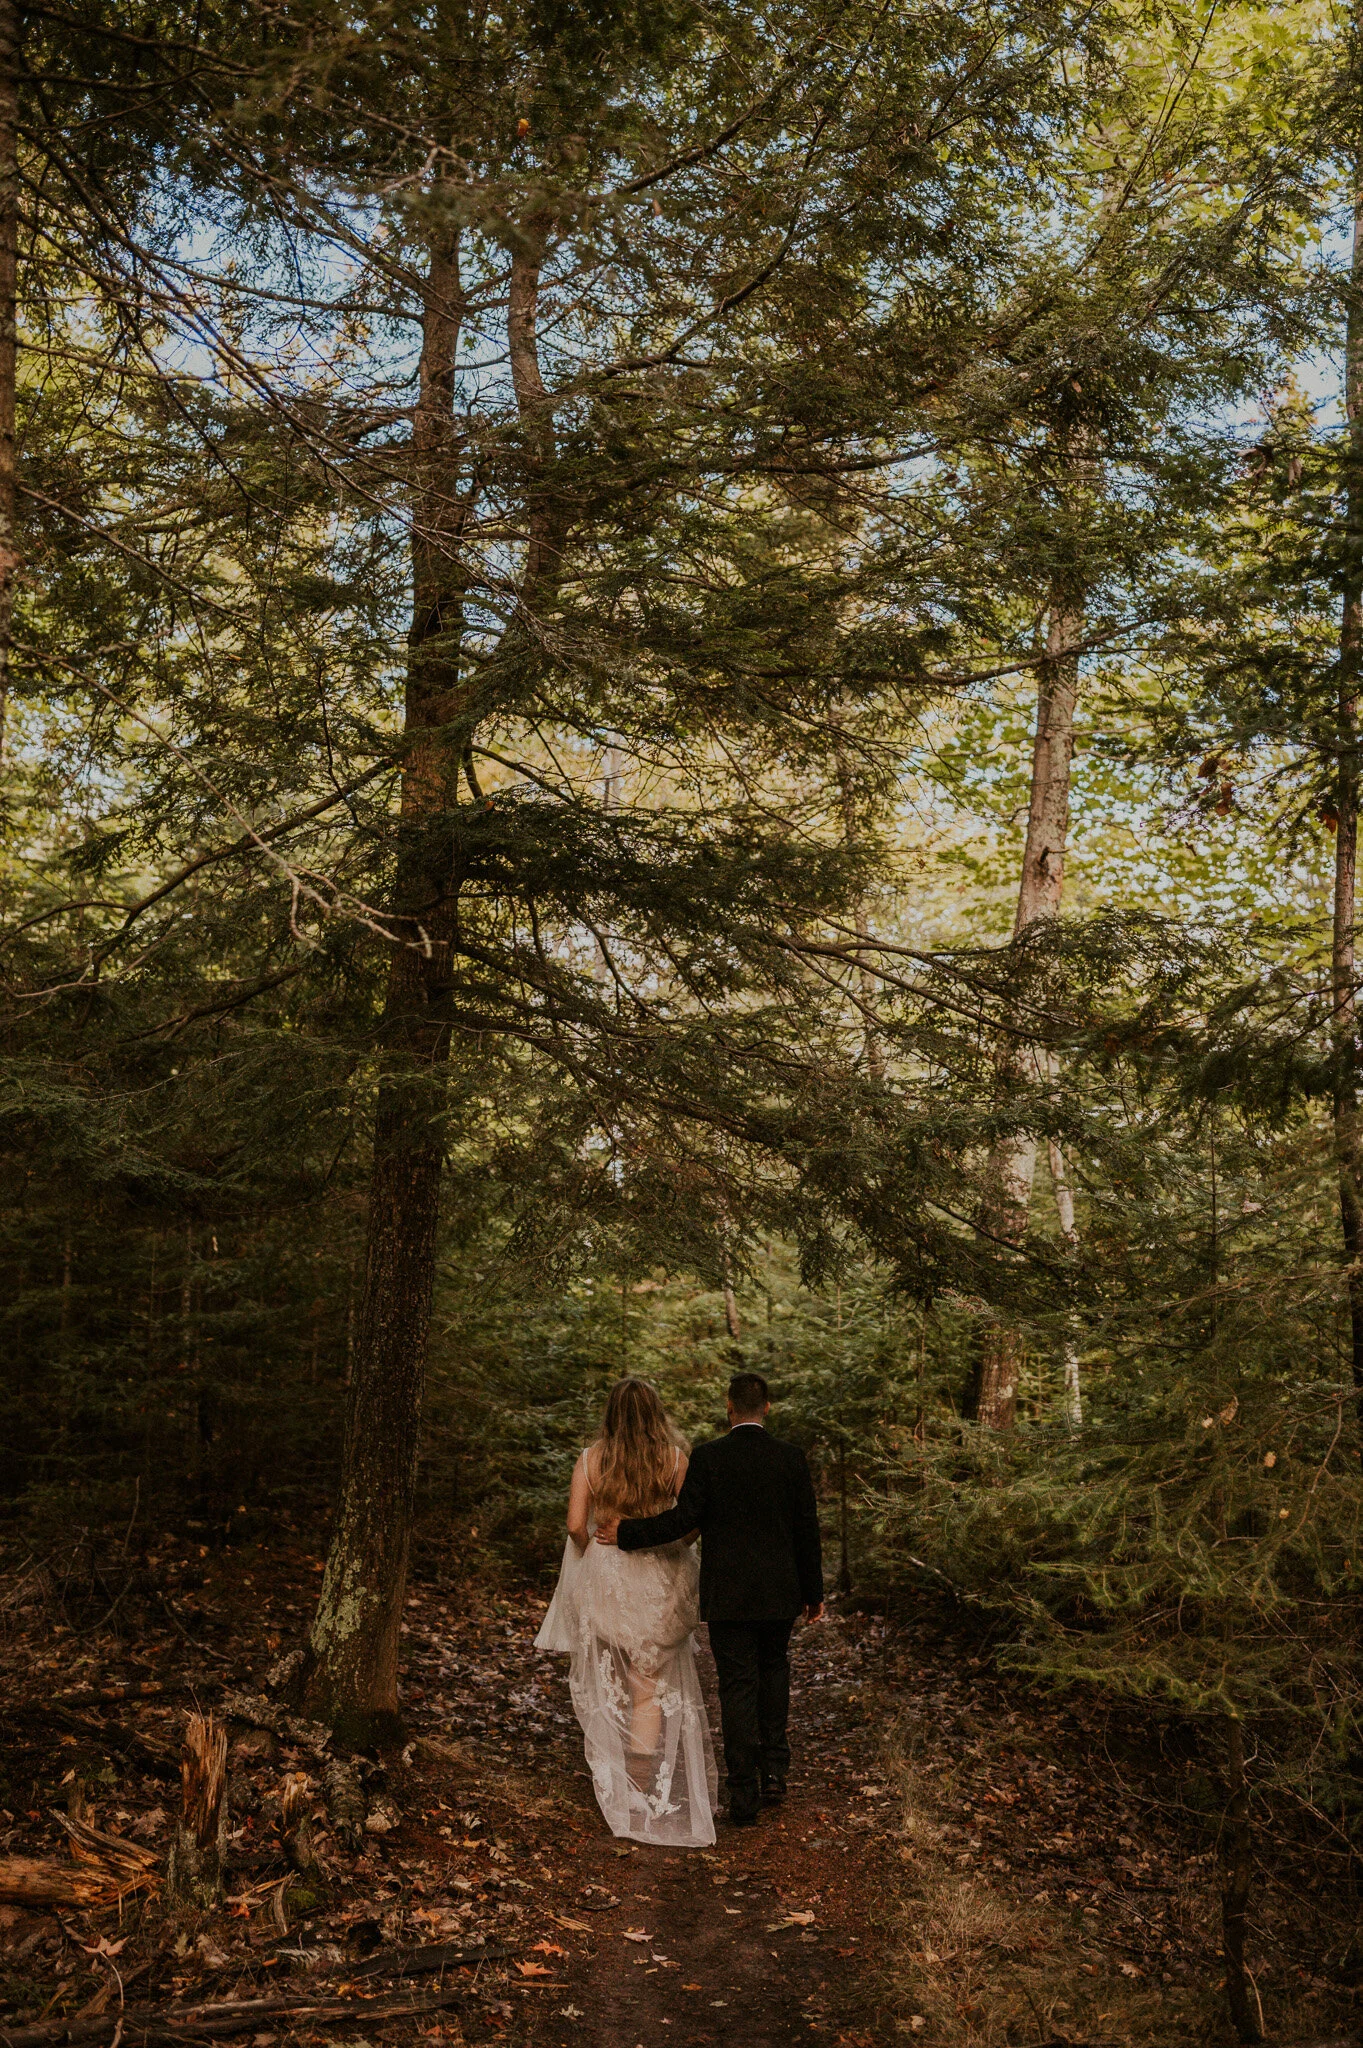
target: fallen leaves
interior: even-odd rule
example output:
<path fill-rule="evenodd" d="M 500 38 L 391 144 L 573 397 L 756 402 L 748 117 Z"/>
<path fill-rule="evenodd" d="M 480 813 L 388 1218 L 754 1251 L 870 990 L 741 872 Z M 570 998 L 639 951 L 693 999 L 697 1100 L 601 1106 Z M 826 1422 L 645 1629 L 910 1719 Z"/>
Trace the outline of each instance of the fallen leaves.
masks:
<path fill-rule="evenodd" d="M 791 1911 L 780 1921 L 768 1925 L 765 1931 L 770 1932 L 781 1931 L 793 1927 L 807 1927 L 815 1921 L 815 1914 L 811 1911 Z"/>
<path fill-rule="evenodd" d="M 721 1915 L 744 1918 L 744 1930 L 728 1932 L 723 1961 L 691 1953 L 690 1928 L 659 1901 L 662 1924 L 706 1977 L 682 1980 L 686 1960 L 651 1947 L 656 1936 L 604 1881 L 612 1848 L 601 1841 L 596 1868 L 567 1861 L 577 1835 L 553 1799 L 528 1807 L 534 1776 L 560 1770 L 557 1749 L 532 1757 L 529 1745 L 565 1720 L 550 1688 L 532 1689 L 515 1678 L 530 1640 L 480 1616 L 451 1629 L 441 1613 L 413 1626 L 407 1653 L 428 1687 L 424 1711 L 471 1732 L 457 1750 L 428 1736 L 414 1738 L 404 1762 L 414 1770 L 404 1798 L 410 1840 L 397 1857 L 398 1827 L 368 1832 L 355 1852 L 366 1891 L 289 1907 L 299 1926 L 296 1942 L 260 1953 L 273 1911 L 283 1934 L 283 1888 L 299 1881 L 281 1868 L 273 1816 L 281 1775 L 310 1763 L 288 1731 L 249 1728 L 233 1747 L 233 1767 L 242 1781 L 241 1832 L 234 1839 L 229 1901 L 213 1926 L 212 1956 L 187 1944 L 189 1961 L 253 1969 L 275 1995 L 296 1987 L 296 1997 L 233 2003 L 230 2031 L 256 2048 L 274 2048 L 304 2021 L 322 2042 L 334 2032 L 353 2048 L 357 2031 L 398 2017 L 418 2048 L 458 2039 L 463 2021 L 445 2017 L 445 2004 L 470 2007 L 469 2019 L 525 2020 L 541 1994 L 588 1996 L 588 2007 L 537 2008 L 562 2017 L 573 2041 L 594 2042 L 599 2031 L 597 1978 L 634 1966 L 664 1979 L 651 1996 L 680 1992 L 691 2009 L 739 2010 L 740 1996 L 726 1997 L 727 1951 L 757 1932 L 762 1911 L 777 1913 L 776 1927 L 808 1942 L 813 1963 L 816 1915 L 828 1911 L 809 1876 L 814 1854 L 830 1845 L 816 1836 L 808 1864 L 791 1840 L 792 1861 L 768 1875 L 729 1853 L 696 1858 L 695 1877 L 711 1927 Z M 125 1968 L 146 1946 L 142 1933 L 111 1926 L 107 1956 L 90 1954 L 90 1985 L 111 2009 L 101 2048 L 111 2048 Z M 824 1837 L 841 1832 L 846 1808 L 854 1804 L 883 1822 L 895 1793 L 869 1763 L 850 1767 L 832 1812 L 807 1823 Z M 497 1767 L 514 1734 L 525 1779 L 512 1803 L 501 1780 L 476 1774 Z M 446 1968 L 448 1988 L 431 2000 L 414 1992 L 409 1980 Z M 129 1834 L 165 1835 L 166 1809 L 157 1806 L 131 1824 Z M 649 1874 L 625 1847 L 617 1879 L 647 1890 Z M 489 1714 L 487 1692 L 492 1675 L 501 1689 L 498 1706 L 517 1723 L 514 1731 Z M 808 1888 L 814 1909 L 787 1909 L 784 1886 Z M 773 1976 L 789 1971 L 805 1953 L 793 1943 L 781 1949 Z M 617 1932 L 634 1950 L 627 1966 L 609 1946 Z M 576 1949 L 558 1944 L 549 1927 L 574 1934 Z M 655 2024 L 679 2035 L 686 2022 L 678 2015 Z M 494 1926 L 514 1940 L 511 1948 L 491 1944 Z M 370 1783 L 370 1810 L 385 1812 Z M 118 1935 L 128 1944 L 113 1970 Z M 528 1810 L 546 1824 L 528 1826 Z M 457 1632 L 461 1657 L 449 1652 Z M 55 2038 L 29 2048 L 57 2048 Z"/>

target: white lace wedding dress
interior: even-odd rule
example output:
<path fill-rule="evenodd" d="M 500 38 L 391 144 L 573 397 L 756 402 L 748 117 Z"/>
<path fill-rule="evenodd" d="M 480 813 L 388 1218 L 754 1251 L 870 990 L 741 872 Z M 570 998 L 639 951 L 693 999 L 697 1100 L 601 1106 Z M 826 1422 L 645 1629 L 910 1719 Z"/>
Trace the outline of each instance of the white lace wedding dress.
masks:
<path fill-rule="evenodd" d="M 698 1565 L 694 1546 L 682 1543 L 630 1553 L 590 1540 L 582 1554 L 569 1537 L 552 1603 L 536 1640 L 536 1649 L 570 1655 L 570 1688 L 599 1805 L 613 1835 L 660 1847 L 708 1846 L 715 1841 L 716 1767 L 691 1638 L 698 1621 Z"/>

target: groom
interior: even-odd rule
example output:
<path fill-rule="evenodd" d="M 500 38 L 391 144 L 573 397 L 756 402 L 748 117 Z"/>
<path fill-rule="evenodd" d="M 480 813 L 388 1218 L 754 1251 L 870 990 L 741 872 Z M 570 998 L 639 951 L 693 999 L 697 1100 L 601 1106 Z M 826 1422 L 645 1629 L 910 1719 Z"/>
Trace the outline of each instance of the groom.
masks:
<path fill-rule="evenodd" d="M 784 1798 L 788 1768 L 789 1640 L 799 1610 L 813 1623 L 824 1611 L 820 1535 L 811 1476 L 802 1450 L 771 1437 L 764 1428 L 771 1401 L 765 1379 L 745 1371 L 730 1380 L 727 1404 L 729 1434 L 695 1447 L 676 1507 L 653 1517 L 602 1522 L 596 1539 L 627 1551 L 664 1545 L 701 1531 L 700 1607 L 717 1667 L 731 1822 L 741 1827 L 755 1823 L 761 1802 Z"/>

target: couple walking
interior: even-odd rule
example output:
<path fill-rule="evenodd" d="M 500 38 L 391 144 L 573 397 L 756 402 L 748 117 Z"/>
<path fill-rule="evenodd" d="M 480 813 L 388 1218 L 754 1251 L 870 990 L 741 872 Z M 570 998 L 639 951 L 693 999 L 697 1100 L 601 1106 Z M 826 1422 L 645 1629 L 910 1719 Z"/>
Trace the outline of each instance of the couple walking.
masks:
<path fill-rule="evenodd" d="M 756 1822 L 762 1803 L 784 1797 L 788 1767 L 789 1639 L 798 1613 L 812 1623 L 822 1615 L 821 1547 L 812 1482 L 803 1452 L 768 1435 L 769 1392 L 762 1376 L 744 1372 L 728 1388 L 729 1433 L 690 1452 L 651 1385 L 632 1377 L 617 1384 L 609 1398 L 600 1433 L 575 1465 L 569 1500 L 568 1535 L 559 1581 L 535 1647 L 569 1654 L 571 1691 L 599 1804 L 613 1834 L 662 1847 L 705 1846 L 715 1840 L 716 1769 L 691 1638 L 699 1619 L 706 1621 L 718 1676 L 730 1822 L 741 1827 Z"/>

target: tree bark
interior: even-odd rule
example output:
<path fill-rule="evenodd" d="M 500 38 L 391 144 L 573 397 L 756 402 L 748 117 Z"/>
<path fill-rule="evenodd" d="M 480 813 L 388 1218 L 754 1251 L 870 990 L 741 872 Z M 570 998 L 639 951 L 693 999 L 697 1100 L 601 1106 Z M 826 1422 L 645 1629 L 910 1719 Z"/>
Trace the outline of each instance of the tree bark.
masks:
<path fill-rule="evenodd" d="M 135 1893 L 150 1895 L 160 1890 L 160 1878 L 152 1867 L 156 1857 L 138 1845 L 104 1835 L 81 1821 L 68 1828 L 74 1861 L 63 1864 L 53 1860 L 18 1857 L 0 1857 L 0 1901 L 34 1907 L 49 1904 L 89 1909 L 113 1906 Z"/>
<path fill-rule="evenodd" d="M 414 419 L 413 616 L 409 645 L 397 906 L 410 941 L 394 951 L 382 1029 L 389 1062 L 376 1110 L 365 1275 L 351 1376 L 342 1488 L 310 1642 L 303 1694 L 306 1709 L 356 1748 L 399 1741 L 398 1663 L 436 1260 L 450 1025 L 448 991 L 461 881 L 455 813 L 461 770 L 476 791 L 470 742 L 475 713 L 460 662 L 465 600 L 458 552 L 469 501 L 459 490 L 454 413 L 455 357 L 462 315 L 457 232 L 431 244 L 424 305 L 419 397 Z M 517 612 L 503 635 L 503 648 L 533 645 L 538 630 L 531 605 L 557 577 L 566 513 L 546 482 L 554 454 L 552 403 L 539 368 L 538 293 L 549 223 L 537 220 L 520 233 L 512 257 L 507 322 L 510 365 L 525 451 L 525 542 Z"/>
<path fill-rule="evenodd" d="M 75 1866 L 44 1859 L 21 1857 L 0 1857 L 0 1901 L 33 1907 L 50 1904 L 84 1907 L 100 1897 L 100 1888 L 90 1876 L 82 1874 Z"/>
<path fill-rule="evenodd" d="M 1358 1108 L 1358 1018 L 1355 935 L 1359 784 L 1358 688 L 1363 648 L 1363 159 L 1356 163 L 1351 283 L 1345 341 L 1345 398 L 1347 422 L 1346 527 L 1336 714 L 1335 811 L 1337 815 L 1332 925 L 1332 1043 L 1335 1073 L 1333 1119 L 1350 1332 L 1352 1384 L 1363 1400 L 1363 1157 Z"/>
<path fill-rule="evenodd" d="M 854 910 L 854 926 L 858 943 L 857 983 L 860 990 L 864 1056 L 868 1073 L 877 1082 L 884 1080 L 884 1063 L 880 1040 L 875 1025 L 875 999 L 878 993 L 878 982 L 867 962 L 870 932 L 863 899 L 859 893 Z M 862 837 L 854 791 L 841 732 L 841 718 L 835 718 L 838 734 L 835 750 L 835 765 L 841 806 L 844 843 L 854 848 Z"/>
<path fill-rule="evenodd" d="M 1084 628 L 1083 611 L 1058 591 L 1052 595 L 1045 657 L 1039 669 L 1029 809 L 1014 933 L 1015 938 L 1040 918 L 1056 916 L 1060 908 L 1069 820 L 1073 725 L 1078 676 L 1078 652 Z M 1037 1144 L 1035 1135 L 1026 1131 L 998 1139 L 987 1162 L 983 1221 L 992 1238 L 1018 1246 L 1025 1238 L 1035 1175 Z M 1015 1422 L 1018 1378 L 1023 1352 L 1023 1334 L 1013 1325 L 999 1321 L 985 1331 L 979 1356 L 975 1404 L 977 1419 L 988 1428 L 1007 1429 Z M 1000 1063 L 1000 1079 L 1005 1089 L 1039 1073 L 1036 1055 L 1010 1051 Z"/>
<path fill-rule="evenodd" d="M 1073 1249 L 1078 1246 L 1073 1196 L 1061 1147 L 1054 1139 L 1048 1145 L 1048 1158 L 1060 1230 L 1067 1247 Z M 1062 1343 L 1063 1397 L 1067 1422 L 1073 1430 L 1082 1427 L 1083 1413 L 1078 1350 L 1072 1319 L 1066 1329 Z"/>
<path fill-rule="evenodd" d="M 541 588 L 557 579 L 562 541 L 563 510 L 546 488 L 546 474 L 553 455 L 552 402 L 543 381 L 539 358 L 538 305 L 541 271 L 549 223 L 541 218 L 528 222 L 512 254 L 507 317 L 508 353 L 514 391 L 525 448 L 526 468 L 526 540 L 521 582 L 520 629 L 523 633 L 530 622 L 527 606 Z"/>
<path fill-rule="evenodd" d="M 623 776 L 623 753 L 612 734 L 603 754 L 601 782 L 601 809 L 603 816 L 609 817 L 620 808 Z M 602 935 L 597 932 L 593 941 L 595 962 L 594 977 L 599 987 L 605 991 L 610 981 L 611 966 Z"/>
<path fill-rule="evenodd" d="M 462 314 L 457 232 L 430 246 L 423 310 L 423 342 L 413 432 L 413 611 L 409 639 L 396 905 L 402 938 L 390 965 L 382 1032 L 387 1066 L 376 1103 L 365 1268 L 352 1360 L 341 1492 L 310 1641 L 303 1693 L 306 1709 L 357 1748 L 399 1738 L 398 1656 L 416 1478 L 444 1150 L 442 1121 L 449 1028 L 443 1005 L 459 884 L 446 817 L 455 806 L 464 743 L 458 732 L 463 595 L 458 556 L 461 516 L 454 442 L 455 357 Z"/>
<path fill-rule="evenodd" d="M 366 1802 L 356 1766 L 346 1760 L 335 1757 L 327 1765 L 323 1776 L 328 1818 L 334 1833 L 346 1849 L 353 1853 L 357 1851 L 363 1837 L 366 1814 Z"/>
<path fill-rule="evenodd" d="M 1240 2042 L 1257 2043 L 1263 2039 L 1256 1998 L 1251 2002 L 1251 1986 L 1245 1964 L 1246 1915 L 1251 1876 L 1251 1838 L 1242 1723 L 1229 1716 L 1225 1724 L 1228 1800 L 1222 1823 L 1221 1838 L 1223 1948 L 1228 2006 Z"/>
<path fill-rule="evenodd" d="M 5 763 L 9 702 L 14 582 L 18 561 L 17 547 L 15 430 L 17 355 L 17 269 L 19 190 L 17 151 L 18 109 L 18 73 L 22 28 L 20 11 L 14 0 L 0 0 L 0 769 Z"/>

